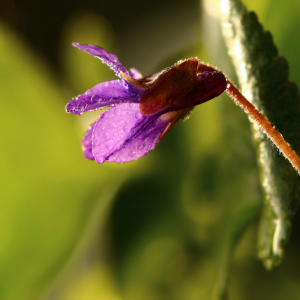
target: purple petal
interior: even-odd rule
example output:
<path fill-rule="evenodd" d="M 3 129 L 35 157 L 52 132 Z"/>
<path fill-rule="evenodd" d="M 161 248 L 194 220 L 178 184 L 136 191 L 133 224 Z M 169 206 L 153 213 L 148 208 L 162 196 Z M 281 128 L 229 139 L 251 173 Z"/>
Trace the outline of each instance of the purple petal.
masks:
<path fill-rule="evenodd" d="M 68 113 L 72 113 L 80 115 L 84 112 L 87 111 L 126 102 L 139 103 L 139 93 L 128 88 L 124 86 L 123 82 L 116 80 L 101 83 L 93 87 L 83 94 L 79 95 L 76 99 L 71 100 L 66 106 L 66 110 Z"/>
<path fill-rule="evenodd" d="M 161 118 L 156 116 L 142 116 L 140 112 L 139 105 L 134 103 L 128 104 L 124 103 L 111 108 L 101 115 L 94 128 L 92 137 L 93 147 L 93 155 L 97 163 L 102 163 L 106 161 L 125 162 L 136 159 L 146 154 L 154 148 L 160 136 L 165 129 L 169 121 L 161 121 Z"/>
<path fill-rule="evenodd" d="M 76 42 L 75 42 L 71 44 L 79 49 L 84 51 L 98 58 L 110 68 L 114 71 L 117 76 L 121 78 L 120 70 L 126 74 L 129 75 L 129 73 L 127 69 L 120 63 L 116 55 L 107 52 L 103 49 L 100 47 L 93 45 L 88 44 L 82 45 Z"/>
<path fill-rule="evenodd" d="M 94 160 L 94 157 L 92 151 L 92 133 L 94 128 L 97 121 L 92 124 L 91 124 L 89 128 L 85 134 L 82 140 L 82 144 L 83 156 L 88 159 L 90 160 Z"/>
<path fill-rule="evenodd" d="M 124 143 L 123 148 L 113 153 L 106 161 L 112 162 L 113 161 L 119 163 L 129 162 L 130 161 L 135 160 L 143 156 L 155 148 L 158 140 L 162 134 L 165 130 L 169 122 L 162 122 L 160 117 L 149 116 L 145 118 L 144 122 L 138 125 L 139 129 L 137 134 Z"/>
<path fill-rule="evenodd" d="M 141 79 L 142 77 L 142 75 L 138 70 L 134 68 L 130 68 L 130 73 L 132 78 L 137 79 Z"/>

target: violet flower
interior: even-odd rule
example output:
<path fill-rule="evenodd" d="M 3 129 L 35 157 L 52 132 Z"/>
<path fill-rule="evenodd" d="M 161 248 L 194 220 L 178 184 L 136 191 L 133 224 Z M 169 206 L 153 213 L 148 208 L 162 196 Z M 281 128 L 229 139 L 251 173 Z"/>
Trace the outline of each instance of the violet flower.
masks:
<path fill-rule="evenodd" d="M 77 43 L 72 44 L 78 48 L 100 59 L 111 68 L 120 79 L 100 83 L 66 104 L 66 112 L 81 115 L 83 112 L 110 106 L 108 110 L 101 114 L 98 120 L 91 125 L 82 140 L 83 154 L 87 159 L 94 160 L 99 164 L 107 161 L 121 163 L 131 161 L 143 156 L 155 148 L 156 144 L 166 135 L 179 119 L 184 119 L 196 105 L 203 103 L 219 95 L 226 89 L 227 83 L 226 79 L 222 72 L 201 72 L 199 66 L 201 65 L 195 57 L 178 63 L 155 74 L 143 78 L 137 70 L 133 69 L 128 70 L 122 65 L 114 54 L 108 53 L 102 48 L 92 45 L 81 45 Z"/>

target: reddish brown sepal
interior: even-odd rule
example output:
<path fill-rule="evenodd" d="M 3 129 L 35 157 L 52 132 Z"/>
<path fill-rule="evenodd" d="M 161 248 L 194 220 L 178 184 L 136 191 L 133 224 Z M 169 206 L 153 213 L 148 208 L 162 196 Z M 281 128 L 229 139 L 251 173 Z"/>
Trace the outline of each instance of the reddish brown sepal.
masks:
<path fill-rule="evenodd" d="M 150 115 L 162 111 L 176 111 L 194 106 L 209 100 L 221 94 L 226 88 L 227 83 L 224 75 L 220 72 L 205 72 L 200 75 L 198 70 L 199 63 L 196 57 L 188 60 L 178 63 L 171 67 L 164 70 L 159 73 L 146 77 L 140 80 L 137 86 L 148 89 L 140 98 L 140 110 L 143 115 Z"/>
<path fill-rule="evenodd" d="M 196 82 L 196 76 L 198 61 L 196 58 L 194 58 L 184 61 L 166 69 L 162 72 L 158 74 L 147 92 L 143 94 L 140 100 L 140 108 L 143 115 L 153 114 L 167 107 L 173 106 L 179 103 L 185 95 L 192 89 Z"/>

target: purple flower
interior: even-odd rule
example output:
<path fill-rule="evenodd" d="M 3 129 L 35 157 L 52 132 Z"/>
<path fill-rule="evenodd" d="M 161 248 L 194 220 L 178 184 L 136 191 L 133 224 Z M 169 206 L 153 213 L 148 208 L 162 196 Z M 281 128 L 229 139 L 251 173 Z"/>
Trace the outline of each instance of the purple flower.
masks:
<path fill-rule="evenodd" d="M 82 140 L 83 154 L 87 159 L 94 160 L 100 164 L 106 161 L 113 161 L 120 163 L 131 161 L 143 156 L 155 148 L 156 144 L 163 138 L 179 119 L 184 119 L 195 106 L 219 95 L 226 89 L 227 82 L 222 72 L 200 72 L 200 64 L 196 58 L 178 62 L 173 66 L 165 69 L 160 72 L 143 78 L 137 70 L 133 69 L 128 70 L 122 65 L 114 54 L 108 53 L 102 48 L 92 45 L 81 45 L 77 43 L 72 44 L 78 48 L 100 59 L 111 68 L 120 79 L 107 82 L 100 83 L 66 104 L 66 112 L 80 115 L 84 112 L 104 107 L 111 106 L 108 110 L 101 114 L 98 120 L 91 125 Z"/>

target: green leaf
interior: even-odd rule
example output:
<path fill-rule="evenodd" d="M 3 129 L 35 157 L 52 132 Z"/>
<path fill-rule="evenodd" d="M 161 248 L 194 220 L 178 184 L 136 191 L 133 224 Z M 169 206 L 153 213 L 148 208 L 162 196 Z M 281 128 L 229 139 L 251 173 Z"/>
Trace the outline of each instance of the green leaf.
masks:
<path fill-rule="evenodd" d="M 247 11 L 243 4 L 238 0 L 221 0 L 221 10 L 222 30 L 237 73 L 239 82 L 243 93 L 269 120 L 284 137 L 296 152 L 300 153 L 299 121 L 300 117 L 300 98 L 297 86 L 288 80 L 289 68 L 286 60 L 278 55 L 278 51 L 274 44 L 270 33 L 264 31 L 262 26 L 258 21 L 255 13 Z M 253 123 L 253 129 L 261 172 L 261 180 L 265 195 L 265 209 L 262 217 L 259 238 L 259 255 L 267 268 L 271 268 L 280 262 L 283 256 L 283 246 L 287 241 L 290 231 L 290 221 L 299 203 L 300 191 L 299 176 L 260 130 Z"/>
<path fill-rule="evenodd" d="M 244 0 L 244 3 L 249 10 L 255 10 L 258 16 L 260 21 L 267 30 L 271 30 L 274 40 L 280 52 L 288 61 L 290 66 L 290 78 L 299 85 L 300 81 L 300 75 L 299 71 L 300 67 L 299 53 L 300 49 L 300 35 L 299 31 L 295 31 L 295 28 L 299 28 L 300 24 L 299 16 L 300 4 L 299 0 L 289 0 L 285 1 L 277 0 L 268 0 L 264 1 L 254 0 Z"/>

